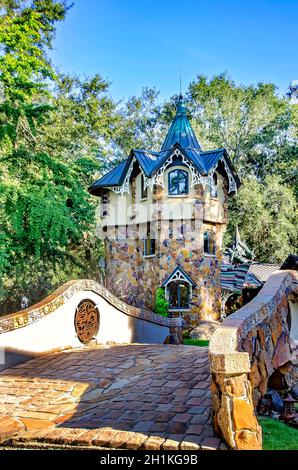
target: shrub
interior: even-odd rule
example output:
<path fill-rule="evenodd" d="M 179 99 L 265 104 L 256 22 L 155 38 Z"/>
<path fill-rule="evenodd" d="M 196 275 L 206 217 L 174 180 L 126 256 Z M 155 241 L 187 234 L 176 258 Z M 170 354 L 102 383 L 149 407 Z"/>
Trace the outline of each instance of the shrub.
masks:
<path fill-rule="evenodd" d="M 168 312 L 169 304 L 165 297 L 164 289 L 162 288 L 158 288 L 156 292 L 155 309 L 154 309 L 157 314 L 164 316 L 168 316 Z"/>

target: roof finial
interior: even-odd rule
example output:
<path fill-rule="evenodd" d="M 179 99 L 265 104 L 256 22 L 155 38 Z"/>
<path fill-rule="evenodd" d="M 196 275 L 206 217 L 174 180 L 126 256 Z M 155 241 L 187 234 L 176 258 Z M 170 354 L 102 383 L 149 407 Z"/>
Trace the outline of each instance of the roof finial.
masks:
<path fill-rule="evenodd" d="M 181 70 L 180 73 L 180 91 L 179 98 L 182 98 L 182 87 L 181 74 Z"/>

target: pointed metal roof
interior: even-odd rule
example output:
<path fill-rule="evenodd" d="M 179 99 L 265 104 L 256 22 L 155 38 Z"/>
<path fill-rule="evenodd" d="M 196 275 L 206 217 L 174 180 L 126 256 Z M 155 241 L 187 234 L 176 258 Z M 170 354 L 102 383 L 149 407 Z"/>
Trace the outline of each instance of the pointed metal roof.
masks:
<path fill-rule="evenodd" d="M 149 151 L 141 149 L 133 149 L 128 158 L 121 163 L 113 170 L 92 184 L 88 189 L 90 193 L 97 196 L 101 196 L 101 189 L 110 187 L 121 186 L 130 166 L 131 162 L 135 158 L 146 177 L 151 178 L 166 161 L 174 150 L 178 149 L 182 155 L 187 158 L 201 175 L 208 175 L 210 171 L 216 168 L 221 160 L 225 160 L 225 170 L 229 169 L 235 181 L 237 189 L 241 184 L 234 167 L 228 156 L 226 149 L 222 148 L 205 151 L 202 150 L 188 119 L 182 96 L 180 94 L 177 106 L 177 112 L 170 127 L 161 149 L 159 152 Z"/>
<path fill-rule="evenodd" d="M 162 151 L 172 148 L 177 143 L 183 148 L 188 148 L 200 150 L 201 148 L 199 143 L 192 128 L 187 115 L 187 111 L 183 103 L 183 98 L 180 94 L 177 106 L 177 110 L 176 115 L 173 120 L 167 135 L 161 148 L 161 152 Z"/>

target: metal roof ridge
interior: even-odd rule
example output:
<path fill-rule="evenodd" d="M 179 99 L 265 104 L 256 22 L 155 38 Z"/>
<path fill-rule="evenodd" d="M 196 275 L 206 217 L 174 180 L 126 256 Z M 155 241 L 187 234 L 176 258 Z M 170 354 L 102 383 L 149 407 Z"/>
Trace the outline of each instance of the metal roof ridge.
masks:
<path fill-rule="evenodd" d="M 147 150 L 145 149 L 133 148 L 132 150 L 134 153 L 134 151 L 138 152 L 147 153 L 155 155 L 159 155 L 160 153 L 160 151 Z"/>

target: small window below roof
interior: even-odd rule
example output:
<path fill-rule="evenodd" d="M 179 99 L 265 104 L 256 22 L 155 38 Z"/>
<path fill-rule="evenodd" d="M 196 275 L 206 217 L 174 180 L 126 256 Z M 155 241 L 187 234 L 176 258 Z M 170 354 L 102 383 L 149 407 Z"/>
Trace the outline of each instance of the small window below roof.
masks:
<path fill-rule="evenodd" d="M 143 251 L 144 257 L 151 257 L 156 255 L 156 241 L 153 234 L 150 229 L 150 222 L 147 222 L 147 234 L 146 238 L 143 239 Z"/>
<path fill-rule="evenodd" d="M 155 256 L 156 252 L 156 246 L 155 239 L 148 238 L 143 240 L 143 248 L 144 256 L 147 257 L 151 256 Z"/>
<path fill-rule="evenodd" d="M 184 170 L 180 169 L 177 169 L 170 171 L 168 175 L 168 194 L 172 196 L 185 195 L 187 195 L 189 190 L 188 187 L 189 187 L 188 180 L 188 172 Z"/>
<path fill-rule="evenodd" d="M 142 199 L 147 199 L 148 195 L 148 187 L 145 188 L 145 183 L 144 176 L 145 175 L 141 174 L 141 199 L 144 200 Z"/>

